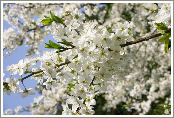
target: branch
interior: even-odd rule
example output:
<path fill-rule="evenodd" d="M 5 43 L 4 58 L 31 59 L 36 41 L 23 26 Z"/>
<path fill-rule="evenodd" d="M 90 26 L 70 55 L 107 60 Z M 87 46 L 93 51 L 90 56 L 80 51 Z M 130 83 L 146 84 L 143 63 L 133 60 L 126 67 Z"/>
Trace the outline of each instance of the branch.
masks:
<path fill-rule="evenodd" d="M 37 28 L 37 27 L 32 29 L 28 29 L 27 33 L 28 32 L 29 32 L 33 30 L 36 30 Z M 44 25 L 39 27 L 42 28 L 46 26 L 47 26 L 49 25 Z"/>
<path fill-rule="evenodd" d="M 18 20 L 19 23 L 23 25 L 23 23 Z"/>
<path fill-rule="evenodd" d="M 151 35 L 137 40 L 129 42 L 126 42 L 126 44 L 120 44 L 121 47 L 123 47 L 134 44 L 144 41 L 146 41 L 153 38 L 163 35 L 164 34 L 158 33 L 153 34 Z M 166 31 L 164 32 L 167 33 L 171 31 L 171 30 L 171 28 Z"/>
<path fill-rule="evenodd" d="M 41 71 L 33 72 L 29 75 L 21 79 L 21 81 L 22 81 L 27 78 L 35 74 L 43 72 L 43 70 L 39 70 Z M 55 64 L 55 67 L 59 67 L 64 65 L 67 64 L 72 63 L 70 62 L 66 62 L 64 63 L 57 65 L 59 64 Z"/>
<path fill-rule="evenodd" d="M 29 75 L 21 79 L 21 81 L 22 81 L 27 78 L 33 75 L 38 73 L 43 72 L 43 70 L 39 70 L 41 71 L 33 72 Z"/>

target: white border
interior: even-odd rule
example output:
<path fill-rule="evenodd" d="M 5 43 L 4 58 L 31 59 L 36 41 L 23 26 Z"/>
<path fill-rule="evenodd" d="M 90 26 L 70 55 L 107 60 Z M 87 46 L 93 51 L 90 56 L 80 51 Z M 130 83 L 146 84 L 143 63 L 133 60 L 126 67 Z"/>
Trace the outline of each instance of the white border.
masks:
<path fill-rule="evenodd" d="M 44 3 L 52 3 L 50 2 L 59 3 L 95 3 L 93 2 L 98 3 L 148 3 L 146 2 L 151 3 L 171 3 L 171 15 L 172 13 L 171 21 L 173 21 L 173 1 L 1 1 L 1 39 L 4 39 L 3 38 L 3 3 Z M 173 84 L 173 40 L 172 41 L 171 48 L 171 81 L 172 86 L 171 87 L 171 115 L 83 115 L 78 115 L 78 117 L 173 117 Z M 1 117 L 77 117 L 77 115 L 72 116 L 68 115 L 67 116 L 61 115 L 29 115 L 31 116 L 25 115 L 3 115 L 3 98 L 2 100 L 3 92 L 3 79 L 1 79 L 1 112 Z M 3 78 L 3 41 L 1 40 L 1 78 Z M 173 22 L 171 22 L 171 32 L 173 32 Z M 171 34 L 171 40 L 172 38 L 173 39 L 173 34 Z"/>
<path fill-rule="evenodd" d="M 148 3 L 146 2 L 151 3 L 172 3 L 172 1 L 2 1 L 2 3 L 52 3 L 50 2 L 57 3 Z"/>

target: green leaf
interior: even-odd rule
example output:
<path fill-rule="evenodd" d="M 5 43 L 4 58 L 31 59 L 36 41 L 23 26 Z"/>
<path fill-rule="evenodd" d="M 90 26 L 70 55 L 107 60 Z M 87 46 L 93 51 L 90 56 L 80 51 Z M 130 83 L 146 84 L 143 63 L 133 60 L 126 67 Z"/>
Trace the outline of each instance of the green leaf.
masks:
<path fill-rule="evenodd" d="M 77 15 L 75 15 L 75 19 L 77 19 L 78 21 L 79 16 Z"/>
<path fill-rule="evenodd" d="M 71 43 L 64 40 L 62 41 L 64 42 L 57 42 L 63 44 L 67 46 L 72 46 L 72 44 Z"/>
<path fill-rule="evenodd" d="M 64 32 L 64 36 L 67 36 L 66 32 L 65 34 Z"/>
<path fill-rule="evenodd" d="M 6 90 L 10 92 L 11 90 L 9 86 L 8 87 L 8 83 L 3 83 L 3 90 L 6 89 L 8 89 Z"/>
<path fill-rule="evenodd" d="M 45 48 L 51 48 L 52 49 L 53 48 L 50 44 L 44 43 L 46 44 Z"/>
<path fill-rule="evenodd" d="M 28 69 L 23 73 L 25 74 L 29 73 Z"/>
<path fill-rule="evenodd" d="M 115 35 L 115 32 L 110 29 L 106 27 L 107 31 L 110 33 L 114 33 Z"/>
<path fill-rule="evenodd" d="M 168 51 L 169 37 L 167 40 L 166 38 L 165 45 L 165 53 L 169 52 Z"/>
<path fill-rule="evenodd" d="M 9 12 L 9 10 L 4 10 L 4 12 Z"/>
<path fill-rule="evenodd" d="M 144 8 L 148 11 L 151 9 L 148 8 Z"/>
<path fill-rule="evenodd" d="M 68 15 L 71 13 L 68 11 L 64 12 Z"/>
<path fill-rule="evenodd" d="M 78 80 L 75 79 L 75 80 L 69 83 L 68 86 L 68 95 L 71 91 L 71 88 L 74 88 L 75 85 L 78 84 Z"/>
<path fill-rule="evenodd" d="M 156 26 L 157 24 L 157 29 L 160 30 L 168 30 L 167 26 L 165 26 L 162 22 L 160 23 L 155 23 Z"/>
<path fill-rule="evenodd" d="M 41 22 L 44 24 L 48 24 L 49 25 L 54 21 L 50 18 L 45 18 L 47 19 L 43 19 Z"/>
<path fill-rule="evenodd" d="M 44 15 L 45 18 L 50 18 L 48 17 Z"/>
<path fill-rule="evenodd" d="M 40 14 L 42 14 L 42 12 L 37 12 Z"/>
<path fill-rule="evenodd" d="M 167 40 L 167 38 L 168 40 L 170 36 L 166 34 L 166 35 L 163 36 L 157 41 L 162 42 L 163 42 Z"/>
<path fill-rule="evenodd" d="M 60 18 L 56 16 L 54 16 L 56 22 L 63 24 L 63 23 L 65 20 Z"/>
<path fill-rule="evenodd" d="M 21 40 L 20 43 L 21 46 L 23 44 L 23 40 Z"/>
<path fill-rule="evenodd" d="M 51 11 L 50 10 L 50 13 L 52 20 L 56 21 L 55 20 L 54 15 L 53 15 Z"/>
<path fill-rule="evenodd" d="M 156 10 L 150 10 L 154 13 L 158 13 L 158 9 Z"/>
<path fill-rule="evenodd" d="M 72 58 L 74 59 L 78 57 L 78 53 L 77 55 Z"/>
<path fill-rule="evenodd" d="M 32 24 L 36 25 L 36 22 L 35 21 L 30 23 L 32 23 Z"/>
<path fill-rule="evenodd" d="M 61 48 L 61 46 L 57 44 L 50 40 L 49 41 L 50 45 L 54 48 L 59 49 Z"/>

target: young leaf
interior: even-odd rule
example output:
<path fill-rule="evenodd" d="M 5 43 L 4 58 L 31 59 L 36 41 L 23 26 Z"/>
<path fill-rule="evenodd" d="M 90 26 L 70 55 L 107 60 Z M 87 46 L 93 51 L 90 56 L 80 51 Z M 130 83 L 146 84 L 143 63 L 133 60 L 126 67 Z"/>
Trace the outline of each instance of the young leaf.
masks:
<path fill-rule="evenodd" d="M 45 18 L 50 18 L 48 17 L 44 15 Z"/>
<path fill-rule="evenodd" d="M 155 23 L 156 26 L 157 24 L 157 29 L 160 30 L 168 30 L 167 26 L 165 26 L 162 22 L 160 23 Z"/>
<path fill-rule="evenodd" d="M 67 46 L 72 46 L 72 44 L 71 43 L 64 40 L 62 41 L 64 42 L 57 42 L 63 44 Z"/>
<path fill-rule="evenodd" d="M 50 40 L 49 41 L 50 45 L 54 48 L 59 49 L 61 48 L 61 46 L 57 44 Z"/>
<path fill-rule="evenodd" d="M 106 27 L 107 31 L 110 33 L 114 33 L 115 35 L 115 32 L 110 29 Z"/>
<path fill-rule="evenodd" d="M 157 41 L 162 42 L 163 42 L 167 39 L 169 39 L 169 34 L 168 36 L 167 34 L 163 36 Z"/>
<path fill-rule="evenodd" d="M 154 13 L 158 13 L 158 10 L 150 10 Z"/>
<path fill-rule="evenodd" d="M 78 57 L 78 53 L 77 55 L 75 55 L 73 59 L 77 58 Z"/>
<path fill-rule="evenodd" d="M 32 23 L 32 24 L 36 25 L 36 22 L 35 21 L 30 23 Z"/>
<path fill-rule="evenodd" d="M 64 24 L 62 23 L 66 20 L 60 18 L 56 16 L 54 16 L 56 22 L 57 21 L 59 23 Z"/>
<path fill-rule="evenodd" d="M 44 43 L 46 44 L 45 48 L 53 48 L 50 44 Z"/>
<path fill-rule="evenodd" d="M 55 20 L 54 15 L 53 15 L 51 11 L 50 10 L 50 13 L 52 20 L 56 21 Z"/>
<path fill-rule="evenodd" d="M 50 18 L 45 18 L 47 19 L 43 19 L 41 22 L 44 24 L 48 24 L 49 25 L 54 21 Z"/>
<path fill-rule="evenodd" d="M 42 12 L 37 12 L 40 14 L 42 14 Z"/>
<path fill-rule="evenodd" d="M 23 44 L 23 40 L 21 40 L 20 43 L 21 46 Z"/>
<path fill-rule="evenodd" d="M 165 45 L 165 53 L 169 52 L 168 51 L 169 37 L 167 40 L 166 38 Z"/>

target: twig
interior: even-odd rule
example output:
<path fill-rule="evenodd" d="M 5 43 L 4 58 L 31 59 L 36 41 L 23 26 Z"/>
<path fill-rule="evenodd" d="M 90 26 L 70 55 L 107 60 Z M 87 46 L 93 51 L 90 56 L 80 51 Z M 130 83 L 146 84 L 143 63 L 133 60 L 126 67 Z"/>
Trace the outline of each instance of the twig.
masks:
<path fill-rule="evenodd" d="M 19 23 L 23 25 L 23 23 L 18 20 Z"/>
<path fill-rule="evenodd" d="M 22 81 L 27 78 L 35 74 L 43 72 L 43 70 L 39 70 L 41 71 L 33 72 L 29 75 L 21 79 L 21 81 Z"/>
<path fill-rule="evenodd" d="M 164 34 L 158 33 L 153 34 L 151 35 L 137 40 L 129 42 L 126 42 L 126 44 L 120 44 L 121 47 L 123 47 L 134 44 L 144 41 L 146 41 L 153 38 L 163 35 Z M 165 33 L 171 32 L 169 31 L 172 29 L 168 29 L 170 30 L 165 31 Z"/>
<path fill-rule="evenodd" d="M 27 33 L 28 32 L 34 30 L 38 29 L 36 28 L 38 27 L 32 29 L 28 29 Z M 39 27 L 42 28 L 46 26 L 47 26 L 49 25 L 44 25 Z"/>
<path fill-rule="evenodd" d="M 120 44 L 121 47 L 123 47 L 134 44 L 144 41 L 146 41 L 152 38 L 157 37 L 163 35 L 160 33 L 156 33 L 151 35 L 137 40 L 129 42 L 126 42 L 126 44 Z"/>
<path fill-rule="evenodd" d="M 94 79 L 95 81 L 95 77 L 94 75 L 92 82 L 91 80 L 90 86 L 93 85 Z"/>

